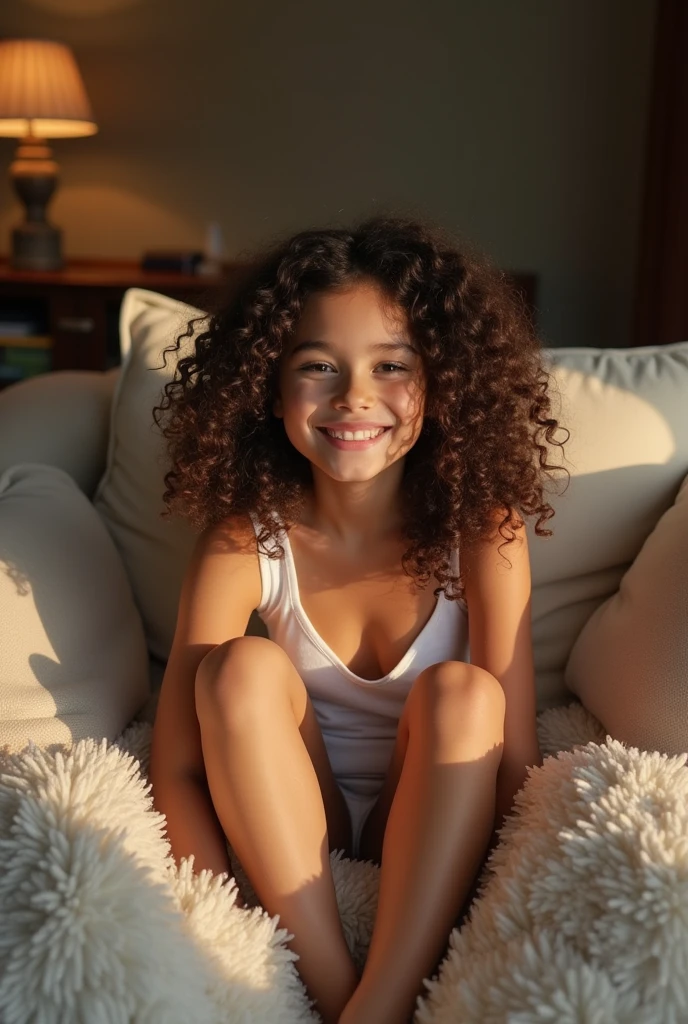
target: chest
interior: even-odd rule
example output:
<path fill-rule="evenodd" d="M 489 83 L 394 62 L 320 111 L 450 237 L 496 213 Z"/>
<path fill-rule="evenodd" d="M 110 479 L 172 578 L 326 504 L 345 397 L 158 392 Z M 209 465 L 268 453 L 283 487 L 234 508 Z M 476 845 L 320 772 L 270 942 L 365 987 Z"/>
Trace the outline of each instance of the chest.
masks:
<path fill-rule="evenodd" d="M 367 680 L 380 679 L 396 667 L 432 617 L 438 600 L 432 592 L 438 584 L 434 577 L 423 591 L 404 572 L 400 562 L 405 546 L 390 545 L 378 550 L 346 555 L 320 543 L 312 543 L 292 530 L 289 540 L 301 606 L 313 629 L 330 649 L 355 675 Z"/>

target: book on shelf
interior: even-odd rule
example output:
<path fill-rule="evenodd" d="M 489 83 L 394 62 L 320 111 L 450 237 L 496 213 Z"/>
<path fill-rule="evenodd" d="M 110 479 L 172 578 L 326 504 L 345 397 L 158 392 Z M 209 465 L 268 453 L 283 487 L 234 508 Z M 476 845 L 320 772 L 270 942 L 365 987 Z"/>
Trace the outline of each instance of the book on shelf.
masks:
<path fill-rule="evenodd" d="M 4 302 L 0 304 L 0 386 L 5 386 L 18 380 L 52 370 L 52 356 L 53 340 L 48 332 L 47 309 L 34 303 L 16 301 L 8 303 Z"/>
<path fill-rule="evenodd" d="M 8 337 L 29 337 L 35 335 L 39 335 L 43 333 L 43 325 L 38 319 L 16 319 L 5 316 L 0 312 L 0 343 L 3 343 L 4 339 Z"/>
<path fill-rule="evenodd" d="M 14 383 L 23 379 L 25 375 L 20 367 L 7 366 L 0 362 L 0 388 L 9 384 Z"/>
<path fill-rule="evenodd" d="M 0 349 L 0 367 L 5 378 L 9 377 L 16 378 L 15 374 L 20 374 L 21 377 L 32 376 L 42 373 L 49 372 L 52 368 L 52 354 L 50 347 L 44 348 L 21 346 L 7 346 L 3 345 Z"/>
<path fill-rule="evenodd" d="M 51 337 L 47 335 L 14 335 L 9 334 L 5 335 L 0 335 L 0 348 L 5 348 L 10 347 L 28 349 L 49 349 L 53 347 L 53 342 Z"/>

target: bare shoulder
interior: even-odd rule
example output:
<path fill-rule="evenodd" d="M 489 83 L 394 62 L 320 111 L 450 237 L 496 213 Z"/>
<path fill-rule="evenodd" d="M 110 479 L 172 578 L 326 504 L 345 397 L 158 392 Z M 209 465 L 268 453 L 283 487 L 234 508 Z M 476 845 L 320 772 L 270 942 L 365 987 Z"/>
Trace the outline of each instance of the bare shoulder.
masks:
<path fill-rule="evenodd" d="M 206 554 L 228 554 L 247 555 L 256 550 L 256 538 L 252 522 L 249 515 L 238 515 L 226 518 L 206 528 L 199 536 L 197 545 Z"/>
<path fill-rule="evenodd" d="M 250 517 L 246 515 L 227 518 L 207 528 L 199 536 L 195 545 L 187 572 L 185 588 L 189 597 L 191 590 L 198 596 L 200 590 L 205 598 L 202 602 L 206 614 L 210 613 L 210 605 L 226 608 L 228 601 L 239 616 L 248 615 L 259 605 L 261 596 L 261 581 L 255 532 Z"/>

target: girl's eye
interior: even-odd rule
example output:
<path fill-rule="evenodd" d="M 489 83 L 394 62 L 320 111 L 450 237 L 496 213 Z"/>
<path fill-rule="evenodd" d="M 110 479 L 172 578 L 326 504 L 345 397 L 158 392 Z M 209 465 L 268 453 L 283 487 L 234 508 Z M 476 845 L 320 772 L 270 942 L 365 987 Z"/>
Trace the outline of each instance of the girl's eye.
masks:
<path fill-rule="evenodd" d="M 318 370 L 322 367 L 329 368 L 329 364 L 323 363 L 311 363 L 299 367 L 299 371 Z M 393 368 L 392 372 L 406 372 L 407 368 L 401 364 L 398 364 L 389 362 L 380 364 L 379 365 Z"/>

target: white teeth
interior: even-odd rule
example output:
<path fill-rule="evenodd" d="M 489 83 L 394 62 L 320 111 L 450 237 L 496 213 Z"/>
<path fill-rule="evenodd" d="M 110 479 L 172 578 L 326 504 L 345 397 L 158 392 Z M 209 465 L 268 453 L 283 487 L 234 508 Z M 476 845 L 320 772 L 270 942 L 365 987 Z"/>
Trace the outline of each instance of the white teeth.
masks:
<path fill-rule="evenodd" d="M 363 440 L 376 437 L 383 433 L 386 428 L 382 427 L 375 431 L 370 430 L 350 432 L 351 431 L 334 431 L 326 428 L 326 431 L 330 436 L 345 440 Z"/>

